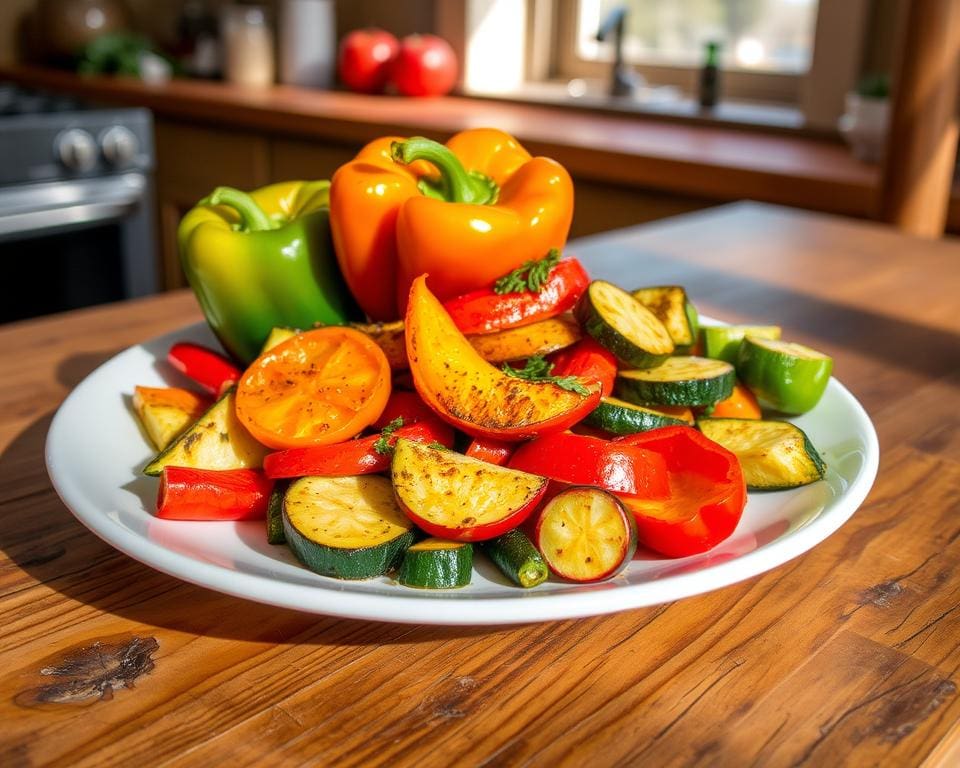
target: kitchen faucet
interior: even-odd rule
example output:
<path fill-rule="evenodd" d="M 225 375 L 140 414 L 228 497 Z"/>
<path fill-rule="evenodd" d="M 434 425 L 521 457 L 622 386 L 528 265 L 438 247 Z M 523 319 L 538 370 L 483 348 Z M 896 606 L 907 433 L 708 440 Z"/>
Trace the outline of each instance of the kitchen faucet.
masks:
<path fill-rule="evenodd" d="M 609 91 L 610 95 L 616 97 L 631 96 L 638 87 L 638 81 L 634 72 L 625 62 L 623 56 L 623 44 L 625 24 L 628 10 L 626 6 L 620 5 L 610 11 L 602 23 L 595 38 L 600 42 L 607 41 L 612 31 L 615 35 L 614 40 L 614 63 Z"/>

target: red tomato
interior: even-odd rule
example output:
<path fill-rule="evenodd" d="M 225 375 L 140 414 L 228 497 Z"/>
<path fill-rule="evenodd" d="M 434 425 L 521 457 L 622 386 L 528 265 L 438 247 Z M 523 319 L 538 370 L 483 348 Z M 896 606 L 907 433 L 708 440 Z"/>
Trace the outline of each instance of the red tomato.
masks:
<path fill-rule="evenodd" d="M 456 56 L 450 45 L 443 39 L 432 35 L 424 34 L 405 37 L 402 41 L 392 69 L 392 81 L 402 95 L 415 97 L 444 95 L 452 89 L 457 80 L 458 68 Z"/>
<path fill-rule="evenodd" d="M 371 28 L 356 30 L 346 35 L 340 43 L 338 70 L 341 81 L 352 90 L 364 93 L 377 93 L 382 92 L 389 78 L 392 63 L 398 52 L 399 44 L 395 36 L 381 29 Z"/>

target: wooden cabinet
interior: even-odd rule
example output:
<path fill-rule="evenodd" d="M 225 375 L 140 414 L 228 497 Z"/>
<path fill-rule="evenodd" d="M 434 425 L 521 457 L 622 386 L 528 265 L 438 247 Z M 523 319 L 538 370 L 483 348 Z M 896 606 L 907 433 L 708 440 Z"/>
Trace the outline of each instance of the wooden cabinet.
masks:
<path fill-rule="evenodd" d="M 156 179 L 163 285 L 168 290 L 185 286 L 186 282 L 180 267 L 177 243 L 177 228 L 184 213 L 217 186 L 226 185 L 247 190 L 282 180 L 329 178 L 337 167 L 353 157 L 360 146 L 329 145 L 314 141 L 286 139 L 249 131 L 214 128 L 166 119 L 158 119 L 155 126 L 157 161 Z"/>

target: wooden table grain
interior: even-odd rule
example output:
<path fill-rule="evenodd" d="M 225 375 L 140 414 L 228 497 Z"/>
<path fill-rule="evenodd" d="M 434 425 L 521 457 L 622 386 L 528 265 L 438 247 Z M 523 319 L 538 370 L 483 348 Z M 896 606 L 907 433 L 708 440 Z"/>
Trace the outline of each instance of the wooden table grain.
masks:
<path fill-rule="evenodd" d="M 880 226 L 751 204 L 739 204 L 574 243 L 594 274 L 627 283 L 684 283 L 703 312 L 733 322 L 779 322 L 788 336 L 834 355 L 837 375 L 865 405 L 879 432 L 882 454 L 878 481 L 864 505 L 841 530 L 810 552 L 758 578 L 684 601 L 605 617 L 503 628 L 403 626 L 320 617 L 234 599 L 163 575 L 115 551 L 81 526 L 57 498 L 44 471 L 43 443 L 53 412 L 69 391 L 95 366 L 130 344 L 200 318 L 191 296 L 180 293 L 12 325 L 0 330 L 0 760 L 3 766 L 76 765 L 640 765 L 960 765 L 960 428 L 960 245 L 909 239 Z"/>

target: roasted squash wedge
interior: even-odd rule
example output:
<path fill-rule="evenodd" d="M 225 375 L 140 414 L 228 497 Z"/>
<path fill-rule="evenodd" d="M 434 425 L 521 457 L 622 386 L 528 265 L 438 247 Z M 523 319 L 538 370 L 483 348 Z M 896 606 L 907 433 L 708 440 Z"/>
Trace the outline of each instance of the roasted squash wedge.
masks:
<path fill-rule="evenodd" d="M 536 507 L 547 490 L 548 480 L 544 477 L 495 465 L 448 450 L 438 449 L 402 438 L 397 440 L 391 467 L 394 490 L 400 506 L 408 517 L 421 529 L 434 536 L 456 541 L 477 541 L 495 538 L 521 524 Z"/>
<path fill-rule="evenodd" d="M 159 388 L 136 386 L 133 397 L 134 409 L 149 438 L 159 452 L 164 450 L 173 440 L 196 420 L 211 404 L 210 399 L 185 389 L 177 388 Z"/>
<path fill-rule="evenodd" d="M 458 329 L 442 305 L 426 286 L 426 276 L 421 276 L 412 283 L 406 318 L 406 349 L 414 384 L 421 397 L 445 420 L 468 434 L 510 441 L 517 441 L 564 429 L 576 423 L 596 407 L 600 397 L 600 385 L 592 384 L 587 395 L 563 389 L 553 383 L 529 381 L 508 375 L 485 360 Z"/>
<path fill-rule="evenodd" d="M 571 315 L 561 315 L 524 326 L 486 334 L 468 336 L 469 341 L 485 360 L 494 364 L 526 359 L 535 356 L 548 354 L 572 345 L 581 339 L 582 335 L 579 325 Z"/>

